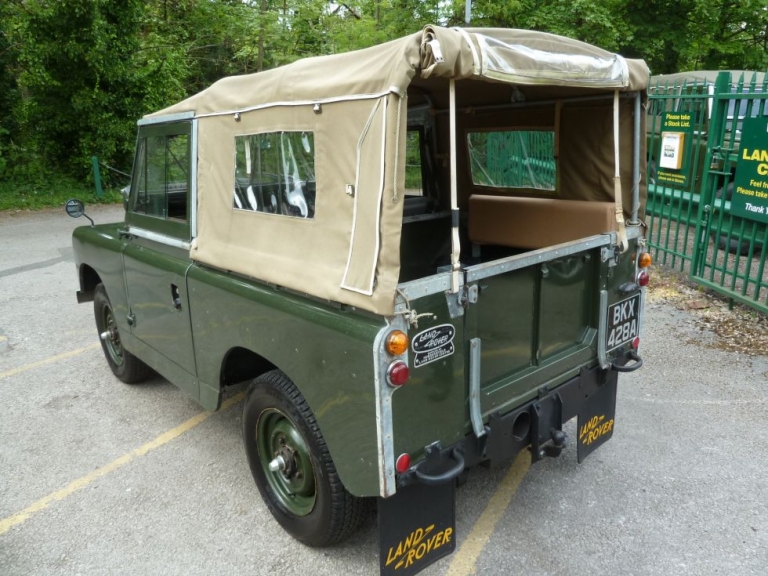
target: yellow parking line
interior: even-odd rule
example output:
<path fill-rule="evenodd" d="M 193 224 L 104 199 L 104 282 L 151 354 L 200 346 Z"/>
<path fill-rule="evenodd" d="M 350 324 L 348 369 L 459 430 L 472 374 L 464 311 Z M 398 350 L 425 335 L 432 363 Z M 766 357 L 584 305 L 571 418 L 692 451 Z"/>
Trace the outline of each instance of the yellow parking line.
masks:
<path fill-rule="evenodd" d="M 87 351 L 100 347 L 100 343 L 96 343 L 85 347 L 60 354 L 29 364 L 25 365 L 6 371 L 0 373 L 0 379 L 6 378 L 23 372 L 37 368 L 41 366 L 55 362 L 59 360 L 75 356 Z"/>
<path fill-rule="evenodd" d="M 506 510 L 530 467 L 530 453 L 526 450 L 519 453 L 467 537 L 454 556 L 445 576 L 467 576 L 476 572 L 475 564 L 494 531 L 499 521 Z"/>
<path fill-rule="evenodd" d="M 0 535 L 4 534 L 12 527 L 25 521 L 34 514 L 48 508 L 53 502 L 63 500 L 77 491 L 89 485 L 95 480 L 112 472 L 133 461 L 136 457 L 145 455 L 151 451 L 166 444 L 202 423 L 212 416 L 214 412 L 202 412 L 151 441 L 82 477 L 70 482 L 67 486 L 40 499 L 19 512 L 0 521 Z M 244 393 L 240 393 L 222 403 L 220 411 L 226 410 L 238 402 L 243 398 Z"/>

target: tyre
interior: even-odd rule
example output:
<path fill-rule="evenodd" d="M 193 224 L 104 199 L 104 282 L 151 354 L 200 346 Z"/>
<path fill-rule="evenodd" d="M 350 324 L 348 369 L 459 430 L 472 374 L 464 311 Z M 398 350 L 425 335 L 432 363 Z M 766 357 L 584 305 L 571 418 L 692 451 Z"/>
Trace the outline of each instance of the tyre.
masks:
<path fill-rule="evenodd" d="M 150 368 L 138 358 L 123 348 L 112 308 L 104 286 L 100 283 L 96 287 L 94 295 L 94 312 L 96 325 L 102 348 L 108 364 L 113 373 L 122 381 L 129 384 L 139 383 L 147 378 L 151 372 Z"/>
<path fill-rule="evenodd" d="M 243 431 L 245 448 L 252 474 L 264 501 L 279 524 L 296 539 L 310 546 L 321 547 L 339 542 L 351 535 L 364 519 L 368 508 L 367 500 L 350 495 L 340 480 L 314 416 L 300 392 L 288 377 L 278 369 L 254 379 L 248 391 L 243 407 Z"/>

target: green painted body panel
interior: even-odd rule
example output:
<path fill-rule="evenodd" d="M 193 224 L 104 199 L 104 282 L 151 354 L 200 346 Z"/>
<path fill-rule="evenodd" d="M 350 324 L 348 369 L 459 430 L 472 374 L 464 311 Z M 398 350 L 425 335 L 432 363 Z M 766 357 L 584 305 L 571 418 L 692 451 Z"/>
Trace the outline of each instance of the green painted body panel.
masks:
<path fill-rule="evenodd" d="M 110 299 L 118 328 L 121 334 L 130 331 L 127 323 L 128 305 L 122 266 L 122 252 L 124 244 L 118 235 L 118 230 L 124 227 L 123 223 L 114 223 L 92 226 L 82 226 L 75 229 L 72 237 L 76 263 L 79 269 L 82 263 L 95 270 L 106 289 Z"/>
<path fill-rule="evenodd" d="M 534 389 L 563 377 L 574 367 L 592 362 L 597 354 L 595 335 L 597 324 L 591 325 L 597 303 L 593 297 L 598 279 L 595 272 L 598 249 L 591 253 L 581 253 L 551 262 L 501 274 L 479 282 L 479 301 L 468 308 L 466 338 L 481 338 L 481 408 L 484 414 L 514 408 Z"/>
<path fill-rule="evenodd" d="M 465 353 L 463 335 L 464 315 L 451 320 L 445 294 L 440 293 L 410 301 L 419 314 L 432 313 L 436 316 L 432 319 L 425 317 L 420 319 L 418 327 L 412 327 L 409 331 L 412 340 L 419 333 L 432 327 L 450 323 L 455 329 L 454 344 L 455 350 L 453 354 L 419 367 L 415 367 L 413 352 L 409 356 L 410 379 L 407 384 L 394 392 L 392 399 L 392 406 L 395 456 L 408 451 L 415 460 L 423 455 L 423 448 L 438 439 L 446 446 L 461 439 L 466 435 L 465 423 L 468 418 L 467 396 L 468 388 L 465 372 Z"/>
<path fill-rule="evenodd" d="M 344 485 L 352 493 L 358 495 L 375 495 L 379 492 L 378 476 L 373 344 L 376 335 L 385 324 L 383 318 L 327 304 L 284 290 L 210 269 L 195 266 L 189 270 L 188 281 L 196 355 L 202 391 L 209 387 L 212 395 L 217 388 L 223 363 L 228 353 L 235 348 L 244 348 L 260 355 L 285 372 L 302 392 L 316 417 Z"/>
<path fill-rule="evenodd" d="M 186 286 L 186 271 L 190 265 L 187 251 L 167 246 L 140 238 L 134 237 L 126 243 L 123 253 L 123 264 L 130 310 L 136 320 L 130 331 L 138 339 L 164 357 L 166 361 L 176 364 L 185 374 L 185 378 L 173 382 L 195 398 L 200 397 L 196 375 L 189 310 L 190 309 Z M 166 252 L 177 252 L 174 256 L 161 252 L 157 247 L 166 248 Z M 174 305 L 174 293 L 178 304 Z"/>
<path fill-rule="evenodd" d="M 375 495 L 379 492 L 378 477 L 373 341 L 385 322 L 383 318 L 340 307 L 223 272 L 191 265 L 185 251 L 140 238 L 120 241 L 118 233 L 123 223 L 77 228 L 73 236 L 77 263 L 93 268 L 105 285 L 113 307 L 124 347 L 212 411 L 219 407 L 221 371 L 229 352 L 240 347 L 258 354 L 285 372 L 299 388 L 315 414 L 346 489 L 357 495 Z M 178 286 L 182 310 L 173 308 L 170 284 Z M 127 317 L 132 310 L 136 319 L 134 328 L 128 325 Z"/>

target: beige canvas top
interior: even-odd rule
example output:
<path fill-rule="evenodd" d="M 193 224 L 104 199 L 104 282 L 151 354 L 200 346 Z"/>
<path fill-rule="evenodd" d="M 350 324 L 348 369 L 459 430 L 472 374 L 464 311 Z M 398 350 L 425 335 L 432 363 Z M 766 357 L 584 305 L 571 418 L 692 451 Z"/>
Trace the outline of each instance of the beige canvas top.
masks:
<path fill-rule="evenodd" d="M 459 107 L 487 103 L 512 85 L 528 88 L 529 99 L 558 98 L 624 91 L 645 91 L 650 76 L 644 61 L 627 59 L 575 40 L 540 32 L 500 29 L 449 29 L 431 26 L 418 33 L 364 50 L 301 60 L 277 69 L 219 80 L 206 90 L 148 117 L 192 112 L 198 123 L 197 236 L 192 243 L 192 259 L 340 303 L 387 315 L 393 314 L 400 262 L 400 234 L 402 225 L 407 101 L 447 102 L 448 78 L 471 83 L 482 81 L 489 91 L 457 82 Z M 313 134 L 316 187 L 314 218 L 299 218 L 232 208 L 235 179 L 236 136 L 299 131 Z M 573 191 L 562 194 L 563 198 L 612 200 L 613 156 L 611 134 L 593 137 L 572 150 L 601 156 L 582 179 L 563 180 Z M 563 111 L 562 118 L 589 118 L 590 126 L 612 126 L 610 101 L 604 118 L 591 111 Z M 567 131 L 564 124 L 560 148 L 584 131 L 585 125 Z M 579 157 L 562 153 L 562 164 L 583 165 Z M 622 107 L 623 127 L 632 107 Z M 624 159 L 623 171 L 631 164 L 631 154 Z M 631 132 L 621 136 L 631 146 Z"/>
<path fill-rule="evenodd" d="M 421 32 L 374 47 L 346 53 L 308 58 L 274 69 L 258 73 L 224 78 L 196 95 L 148 116 L 154 116 L 193 111 L 198 116 L 219 112 L 240 111 L 274 103 L 310 101 L 395 91 L 403 95 L 415 73 L 424 78 L 435 76 L 458 79 L 484 77 L 524 85 L 538 85 L 613 88 L 629 91 L 644 89 L 648 83 L 649 71 L 644 61 L 628 59 L 577 40 L 542 32 L 512 29 L 449 29 L 429 25 Z"/>

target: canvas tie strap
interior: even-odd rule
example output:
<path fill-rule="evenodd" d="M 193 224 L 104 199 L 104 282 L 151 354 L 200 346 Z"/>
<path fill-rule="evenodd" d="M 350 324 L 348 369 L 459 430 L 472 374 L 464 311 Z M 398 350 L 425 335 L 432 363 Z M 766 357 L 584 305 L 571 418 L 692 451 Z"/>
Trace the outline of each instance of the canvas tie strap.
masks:
<path fill-rule="evenodd" d="M 615 212 L 617 227 L 617 245 L 621 244 L 621 253 L 627 252 L 628 247 L 628 243 L 626 231 L 622 200 L 622 192 L 620 172 L 619 143 L 619 93 L 617 89 L 614 93 L 614 101 L 613 108 L 615 171 L 614 182 Z"/>
<path fill-rule="evenodd" d="M 457 161 L 456 120 L 455 80 L 451 77 L 449 85 L 450 129 L 450 185 L 452 224 L 452 239 L 451 262 L 452 271 L 451 276 L 451 293 L 458 293 L 460 281 L 460 251 L 459 216 L 457 182 Z"/>

